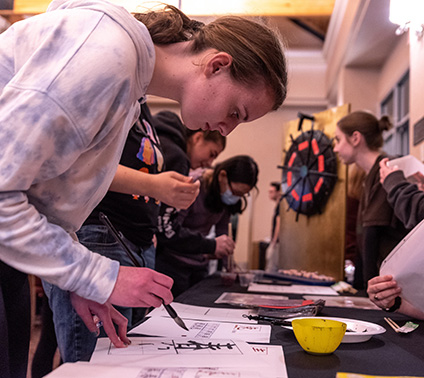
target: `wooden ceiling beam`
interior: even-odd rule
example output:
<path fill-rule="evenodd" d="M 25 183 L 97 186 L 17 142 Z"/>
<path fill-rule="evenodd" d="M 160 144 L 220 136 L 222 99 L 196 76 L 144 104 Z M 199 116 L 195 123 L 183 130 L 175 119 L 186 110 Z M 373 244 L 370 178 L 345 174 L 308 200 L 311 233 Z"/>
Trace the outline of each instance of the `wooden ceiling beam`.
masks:
<path fill-rule="evenodd" d="M 13 12 L 16 14 L 20 14 L 31 15 L 43 13 L 45 12 L 47 8 L 51 1 L 52 0 L 14 0 L 14 5 Z"/>
<path fill-rule="evenodd" d="M 182 11 L 191 16 L 215 16 L 223 14 L 236 14 L 250 16 L 276 16 L 299 17 L 324 16 L 330 16 L 334 7 L 335 0 L 230 0 L 210 0 L 206 1 L 194 0 L 181 0 L 181 7 Z M 13 14 L 36 14 L 45 12 L 51 0 L 14 0 Z M 127 8 L 134 8 L 138 4 L 142 4 L 144 0 L 112 0 L 112 2 L 120 4 Z M 147 2 L 152 6 L 152 0 Z M 133 11 L 136 9 L 129 9 Z"/>
<path fill-rule="evenodd" d="M 188 0 L 182 0 L 182 10 L 187 14 L 191 16 L 206 16 L 211 15 L 234 14 L 249 16 L 283 16 L 290 17 L 331 16 L 334 6 L 335 0 L 230 0 L 218 0 L 210 1 Z"/>

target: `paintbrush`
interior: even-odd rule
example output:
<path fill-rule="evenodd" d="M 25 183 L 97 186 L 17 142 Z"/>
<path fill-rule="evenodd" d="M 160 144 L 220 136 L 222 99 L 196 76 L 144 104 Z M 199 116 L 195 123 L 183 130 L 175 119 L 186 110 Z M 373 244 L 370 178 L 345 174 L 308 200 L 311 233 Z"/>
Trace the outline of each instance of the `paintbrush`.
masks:
<path fill-rule="evenodd" d="M 125 251 L 130 259 L 136 267 L 141 267 L 140 263 L 135 259 L 131 250 L 127 245 L 121 232 L 120 232 L 115 228 L 106 215 L 102 212 L 99 213 L 99 218 L 103 224 L 107 227 L 117 241 Z M 188 331 L 188 329 L 183 321 L 169 303 L 169 305 L 163 304 L 167 312 L 174 321 L 178 325 L 182 328 Z"/>
<path fill-rule="evenodd" d="M 228 255 L 228 272 L 233 272 L 234 268 L 234 259 L 233 254 L 229 254 L 231 255 Z M 228 224 L 228 237 L 232 239 L 233 239 L 232 226 L 231 222 L 229 223 Z"/>

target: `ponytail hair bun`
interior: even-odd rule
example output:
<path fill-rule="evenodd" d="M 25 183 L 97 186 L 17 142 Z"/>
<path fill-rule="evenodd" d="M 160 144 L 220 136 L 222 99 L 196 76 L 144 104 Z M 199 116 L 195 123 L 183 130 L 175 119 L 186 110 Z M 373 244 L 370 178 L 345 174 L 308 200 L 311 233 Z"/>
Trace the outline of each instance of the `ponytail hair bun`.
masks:
<path fill-rule="evenodd" d="M 372 113 L 365 111 L 355 111 L 344 117 L 338 121 L 337 125 L 342 132 L 350 136 L 356 131 L 360 132 L 363 136 L 369 149 L 374 151 L 378 150 L 382 147 L 384 142 L 383 137 L 383 132 L 392 129 L 392 124 L 388 116 L 383 116 L 379 121 Z"/>
<path fill-rule="evenodd" d="M 379 127 L 381 131 L 381 132 L 388 131 L 394 126 L 390 120 L 390 118 L 386 115 L 383 115 L 379 121 Z"/>

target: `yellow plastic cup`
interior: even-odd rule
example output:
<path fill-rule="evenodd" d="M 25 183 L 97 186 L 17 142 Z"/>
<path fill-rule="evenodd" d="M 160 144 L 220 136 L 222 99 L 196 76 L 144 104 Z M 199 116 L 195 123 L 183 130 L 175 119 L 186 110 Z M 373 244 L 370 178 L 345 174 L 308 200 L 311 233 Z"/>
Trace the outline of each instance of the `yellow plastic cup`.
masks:
<path fill-rule="evenodd" d="M 339 346 L 346 331 L 346 324 L 342 322 L 328 319 L 316 318 L 305 318 L 301 319 L 294 319 L 292 322 L 293 331 L 297 340 L 303 349 L 308 353 L 316 355 L 327 355 L 333 353 Z"/>

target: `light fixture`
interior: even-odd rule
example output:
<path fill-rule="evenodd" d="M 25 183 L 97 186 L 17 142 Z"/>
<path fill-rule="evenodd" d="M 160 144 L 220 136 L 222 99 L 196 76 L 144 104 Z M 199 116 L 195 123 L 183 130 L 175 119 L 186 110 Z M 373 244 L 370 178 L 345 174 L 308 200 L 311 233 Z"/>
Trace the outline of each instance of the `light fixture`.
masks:
<path fill-rule="evenodd" d="M 414 31 L 418 39 L 421 39 L 424 33 L 424 0 L 390 0 L 390 13 L 389 18 L 392 23 L 399 25 L 398 29 L 396 30 L 396 34 L 399 35 L 409 30 Z"/>

